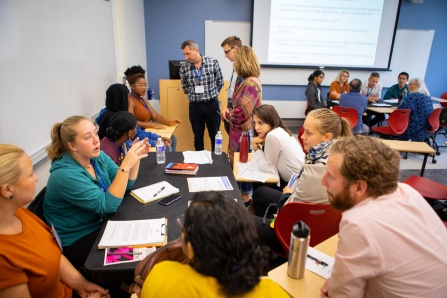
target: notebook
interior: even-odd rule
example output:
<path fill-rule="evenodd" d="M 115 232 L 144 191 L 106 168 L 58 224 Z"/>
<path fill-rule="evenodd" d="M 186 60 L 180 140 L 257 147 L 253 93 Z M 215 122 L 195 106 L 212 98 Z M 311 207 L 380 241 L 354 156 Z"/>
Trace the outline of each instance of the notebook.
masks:
<path fill-rule="evenodd" d="M 134 190 L 132 190 L 130 194 L 139 201 L 144 204 L 160 199 L 179 192 L 179 189 L 173 186 L 165 180 L 161 182 L 157 183 L 144 187 Z"/>

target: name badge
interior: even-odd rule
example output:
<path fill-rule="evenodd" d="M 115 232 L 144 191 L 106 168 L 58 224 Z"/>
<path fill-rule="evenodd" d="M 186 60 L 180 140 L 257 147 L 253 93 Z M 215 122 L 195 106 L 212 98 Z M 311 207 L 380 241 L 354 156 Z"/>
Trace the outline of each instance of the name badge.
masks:
<path fill-rule="evenodd" d="M 195 89 L 195 93 L 198 94 L 203 94 L 204 92 L 204 86 L 196 86 Z"/>

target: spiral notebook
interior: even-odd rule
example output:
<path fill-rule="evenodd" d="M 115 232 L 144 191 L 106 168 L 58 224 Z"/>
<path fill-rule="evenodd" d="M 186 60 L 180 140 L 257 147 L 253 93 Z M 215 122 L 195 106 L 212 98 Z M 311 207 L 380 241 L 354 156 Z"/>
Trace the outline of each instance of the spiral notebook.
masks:
<path fill-rule="evenodd" d="M 179 189 L 173 186 L 165 180 L 161 182 L 157 183 L 131 191 L 130 194 L 139 201 L 144 204 L 160 199 L 179 192 Z"/>

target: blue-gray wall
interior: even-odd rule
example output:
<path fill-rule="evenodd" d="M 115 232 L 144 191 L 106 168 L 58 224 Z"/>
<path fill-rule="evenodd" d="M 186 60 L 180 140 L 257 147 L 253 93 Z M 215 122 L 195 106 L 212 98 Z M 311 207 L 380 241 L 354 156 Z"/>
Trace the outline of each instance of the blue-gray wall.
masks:
<path fill-rule="evenodd" d="M 183 59 L 180 47 L 182 42 L 187 39 L 195 39 L 203 53 L 205 45 L 205 20 L 244 21 L 252 22 L 252 14 L 253 4 L 252 0 L 191 0 L 187 1 L 175 0 L 158 1 L 144 0 L 146 31 L 148 79 L 149 83 L 156 93 L 155 97 L 159 98 L 158 79 L 169 79 L 168 60 L 174 60 Z M 438 97 L 447 90 L 447 0 L 425 0 L 423 4 L 412 4 L 406 0 L 402 0 L 398 25 L 399 28 L 412 29 L 435 29 L 435 34 L 425 79 L 428 87 L 432 95 Z M 263 100 L 286 100 L 302 98 L 305 90 L 305 86 L 276 86 L 268 85 L 263 87 Z M 418 63 L 418 61 L 408 61 L 408 63 Z"/>

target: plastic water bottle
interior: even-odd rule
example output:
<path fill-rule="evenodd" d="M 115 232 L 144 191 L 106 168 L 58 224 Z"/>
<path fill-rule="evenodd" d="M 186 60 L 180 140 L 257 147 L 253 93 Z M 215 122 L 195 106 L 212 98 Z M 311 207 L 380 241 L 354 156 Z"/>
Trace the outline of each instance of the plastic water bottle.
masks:
<path fill-rule="evenodd" d="M 221 155 L 222 153 L 222 142 L 223 138 L 221 132 L 222 131 L 218 131 L 215 137 L 215 146 L 214 153 L 217 155 Z"/>
<path fill-rule="evenodd" d="M 298 279 L 304 277 L 305 268 L 307 257 L 307 252 L 309 244 L 310 234 L 310 228 L 302 221 L 298 221 L 292 228 L 291 238 L 289 251 L 288 262 L 288 266 L 287 273 L 291 278 Z"/>
<path fill-rule="evenodd" d="M 166 159 L 165 156 L 165 146 L 161 138 L 158 138 L 157 142 L 156 140 L 156 153 L 157 163 L 160 164 L 164 164 Z"/>

